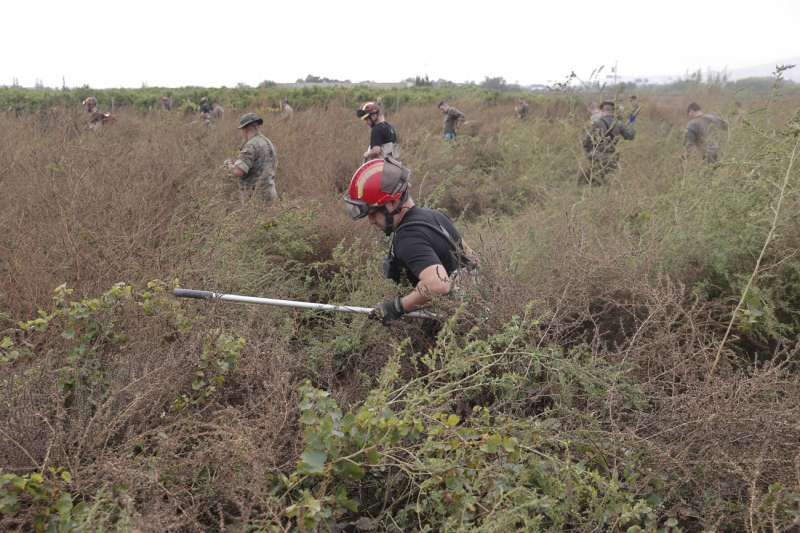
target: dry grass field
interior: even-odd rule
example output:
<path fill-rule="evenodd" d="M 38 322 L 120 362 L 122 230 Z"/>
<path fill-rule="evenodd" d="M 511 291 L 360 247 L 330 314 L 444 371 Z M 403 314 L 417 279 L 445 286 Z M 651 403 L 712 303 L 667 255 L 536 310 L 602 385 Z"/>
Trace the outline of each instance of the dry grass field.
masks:
<path fill-rule="evenodd" d="M 643 94 L 635 141 L 620 143 L 621 167 L 606 188 L 576 186 L 588 96 L 552 94 L 533 101 L 529 121 L 516 121 L 511 100 L 490 106 L 471 99 L 454 100 L 469 120 L 454 144 L 440 140 L 441 115 L 431 106 L 398 107 L 387 116 L 399 133 L 417 203 L 446 210 L 481 257 L 480 283 L 436 304 L 439 322 L 405 320 L 387 328 L 364 317 L 176 300 L 168 294 L 173 286 L 283 298 L 370 306 L 398 290 L 378 273 L 387 242 L 363 221 L 350 222 L 339 199 L 368 142 L 368 131 L 349 108 L 334 104 L 302 110 L 285 122 L 266 112 L 264 131 L 278 149 L 278 204 L 240 206 L 234 181 L 220 167 L 239 148 L 235 112 L 208 129 L 177 113 L 145 115 L 122 109 L 114 127 L 85 132 L 77 115 L 67 110 L 0 116 L 0 523 L 4 531 L 796 531 L 800 526 L 800 263 L 799 186 L 800 95 L 788 89 L 781 95 L 746 96 L 716 87 L 699 86 L 682 95 Z M 681 157 L 686 105 L 694 100 L 731 122 L 719 167 Z"/>

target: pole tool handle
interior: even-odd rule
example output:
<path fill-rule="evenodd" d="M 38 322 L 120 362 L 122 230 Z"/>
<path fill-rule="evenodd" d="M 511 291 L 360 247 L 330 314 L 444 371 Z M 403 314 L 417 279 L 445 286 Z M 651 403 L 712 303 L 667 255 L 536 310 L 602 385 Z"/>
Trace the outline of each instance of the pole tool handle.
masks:
<path fill-rule="evenodd" d="M 179 297 L 185 298 L 202 299 L 214 299 L 215 296 L 213 292 L 208 291 L 185 289 L 179 288 L 175 288 L 173 291 L 174 296 Z"/>

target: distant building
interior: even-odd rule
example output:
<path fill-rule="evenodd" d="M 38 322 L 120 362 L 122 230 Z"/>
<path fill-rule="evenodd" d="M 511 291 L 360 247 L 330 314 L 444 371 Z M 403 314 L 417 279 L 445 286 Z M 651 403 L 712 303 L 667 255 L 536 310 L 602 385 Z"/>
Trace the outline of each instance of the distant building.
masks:
<path fill-rule="evenodd" d="M 375 82 L 369 81 L 353 82 L 345 81 L 343 82 L 306 82 L 280 83 L 276 84 L 276 87 L 289 89 L 321 87 L 353 87 L 360 86 L 378 89 L 396 89 L 409 88 L 414 86 L 413 82 L 404 81 L 400 82 Z"/>

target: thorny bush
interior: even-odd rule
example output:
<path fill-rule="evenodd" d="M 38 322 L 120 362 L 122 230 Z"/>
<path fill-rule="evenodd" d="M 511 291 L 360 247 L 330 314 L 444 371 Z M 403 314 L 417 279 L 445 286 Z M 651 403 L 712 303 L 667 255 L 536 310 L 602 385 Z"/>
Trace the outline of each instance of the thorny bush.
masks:
<path fill-rule="evenodd" d="M 576 188 L 585 101 L 601 95 L 542 95 L 531 101 L 531 115 L 525 123 L 513 119 L 512 102 L 475 93 L 453 94 L 469 120 L 454 143 L 440 141 L 441 117 L 428 103 L 436 92 L 390 93 L 384 101 L 412 172 L 412 194 L 420 204 L 445 209 L 483 260 L 479 284 L 436 306 L 444 324 L 403 321 L 387 329 L 362 317 L 174 300 L 162 279 L 179 279 L 187 287 L 314 301 L 370 305 L 397 292 L 376 269 L 388 243 L 342 214 L 340 195 L 364 148 L 367 129 L 353 117 L 351 101 L 381 96 L 363 88 L 342 94 L 308 90 L 290 122 L 273 111 L 279 92 L 236 90 L 220 100 L 265 113 L 265 131 L 278 148 L 280 202 L 273 206 L 239 205 L 234 182 L 218 169 L 239 148 L 234 113 L 208 129 L 177 113 L 141 113 L 153 91 L 136 95 L 112 129 L 84 132 L 77 112 L 49 108 L 0 114 L 0 401 L 0 526 L 5 529 L 184 531 L 529 530 L 791 531 L 800 525 L 800 374 L 798 370 L 797 165 L 790 166 L 799 98 L 790 87 L 764 107 L 761 97 L 695 84 L 678 94 L 643 93 L 636 141 L 620 145 L 620 168 L 607 188 Z M 693 100 L 725 116 L 732 124 L 719 167 L 681 158 L 686 103 Z M 741 298 L 773 219 L 777 228 L 746 296 Z M 733 309 L 743 299 L 714 376 L 708 376 Z M 782 209 L 775 218 L 778 184 L 789 177 Z"/>

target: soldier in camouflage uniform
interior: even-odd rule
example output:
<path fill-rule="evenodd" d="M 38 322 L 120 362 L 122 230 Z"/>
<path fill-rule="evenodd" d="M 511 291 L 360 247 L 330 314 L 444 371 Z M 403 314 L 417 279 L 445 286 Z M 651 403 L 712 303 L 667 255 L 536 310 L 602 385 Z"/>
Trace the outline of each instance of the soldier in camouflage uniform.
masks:
<path fill-rule="evenodd" d="M 99 111 L 97 99 L 93 96 L 89 96 L 82 101 L 84 107 L 86 120 L 87 124 L 90 129 L 97 129 L 114 121 L 110 114 Z"/>
<path fill-rule="evenodd" d="M 454 140 L 456 136 L 456 127 L 459 120 L 463 120 L 465 116 L 462 112 L 443 101 L 438 104 L 439 110 L 443 113 L 444 117 L 443 136 L 444 140 Z"/>
<path fill-rule="evenodd" d="M 687 109 L 689 119 L 685 136 L 685 146 L 688 154 L 693 151 L 701 154 L 704 161 L 710 164 L 714 164 L 718 161 L 720 146 L 719 132 L 728 130 L 728 122 L 713 114 L 703 112 L 697 103 L 691 102 Z"/>
<path fill-rule="evenodd" d="M 526 120 L 528 116 L 529 112 L 529 105 L 525 99 L 521 99 L 515 107 L 515 111 L 517 116 L 520 120 Z"/>
<path fill-rule="evenodd" d="M 245 142 L 240 151 L 239 157 L 236 161 L 226 160 L 224 166 L 230 170 L 233 175 L 239 178 L 240 200 L 244 203 L 254 196 L 260 197 L 268 203 L 278 199 L 275 183 L 275 178 L 277 167 L 277 156 L 275 148 L 272 142 L 260 132 L 260 127 L 264 121 L 254 113 L 246 113 L 240 118 L 239 127 Z"/>
<path fill-rule="evenodd" d="M 620 138 L 631 140 L 635 137 L 634 123 L 636 117 L 632 115 L 627 124 L 626 124 L 615 117 L 615 103 L 610 101 L 604 101 L 600 106 L 600 113 L 593 118 L 590 126 L 586 131 L 583 142 L 583 146 L 587 159 L 587 166 L 580 169 L 578 180 L 579 184 L 602 185 L 607 184 L 607 175 L 617 170 L 619 157 L 615 150 Z"/>

